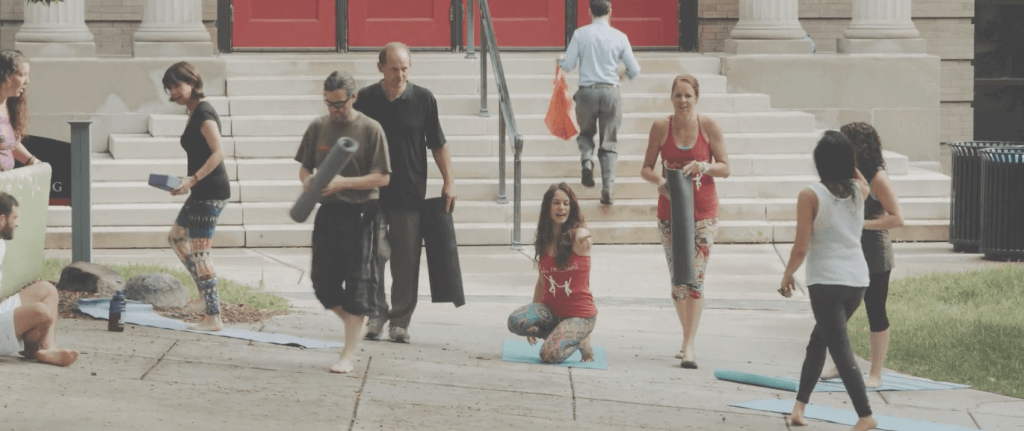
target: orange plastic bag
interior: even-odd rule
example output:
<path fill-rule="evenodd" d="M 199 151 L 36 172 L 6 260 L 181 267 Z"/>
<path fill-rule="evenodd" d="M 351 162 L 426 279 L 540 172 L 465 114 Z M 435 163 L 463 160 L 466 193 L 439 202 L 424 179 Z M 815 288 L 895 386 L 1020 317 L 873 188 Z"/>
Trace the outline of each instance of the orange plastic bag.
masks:
<path fill-rule="evenodd" d="M 568 140 L 577 135 L 578 131 L 571 114 L 573 101 L 568 94 L 568 86 L 566 82 L 564 74 L 559 74 L 556 65 L 556 77 L 554 80 L 554 89 L 544 121 L 549 131 L 555 136 L 564 140 Z"/>

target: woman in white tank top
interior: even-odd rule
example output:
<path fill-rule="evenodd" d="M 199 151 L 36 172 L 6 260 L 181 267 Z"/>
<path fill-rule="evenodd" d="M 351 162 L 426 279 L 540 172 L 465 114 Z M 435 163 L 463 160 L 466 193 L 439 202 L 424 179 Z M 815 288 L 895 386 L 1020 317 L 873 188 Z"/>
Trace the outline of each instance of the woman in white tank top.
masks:
<path fill-rule="evenodd" d="M 800 191 L 797 204 L 797 230 L 793 248 L 779 291 L 784 297 L 790 297 L 795 287 L 793 275 L 806 258 L 806 280 L 816 325 L 811 335 L 802 369 L 799 389 L 791 418 L 794 425 L 805 425 L 804 409 L 824 366 L 826 351 L 830 352 L 860 420 L 852 429 L 856 431 L 872 429 L 877 425 L 868 402 L 865 385 L 851 349 L 846 327 L 847 321 L 862 301 L 866 287 L 869 283 L 869 272 L 860 241 L 864 220 L 864 197 L 870 193 L 862 175 L 856 170 L 852 145 L 842 133 L 830 130 L 822 137 L 814 151 L 814 160 L 821 182 Z"/>

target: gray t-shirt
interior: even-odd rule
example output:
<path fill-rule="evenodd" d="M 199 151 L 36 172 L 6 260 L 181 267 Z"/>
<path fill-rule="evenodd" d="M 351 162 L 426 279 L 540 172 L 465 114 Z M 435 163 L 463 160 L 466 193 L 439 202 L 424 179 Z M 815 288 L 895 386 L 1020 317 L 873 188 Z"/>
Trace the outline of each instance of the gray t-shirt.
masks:
<path fill-rule="evenodd" d="M 310 173 L 321 163 L 339 138 L 350 137 L 359 143 L 359 147 L 340 174 L 344 177 L 358 177 L 373 173 L 381 173 L 390 174 L 390 164 L 385 134 L 379 123 L 357 111 L 357 118 L 350 122 L 333 122 L 328 114 L 317 118 L 308 126 L 295 157 Z M 321 204 L 341 201 L 354 204 L 359 204 L 378 199 L 379 188 L 358 190 L 346 190 L 319 198 Z"/>

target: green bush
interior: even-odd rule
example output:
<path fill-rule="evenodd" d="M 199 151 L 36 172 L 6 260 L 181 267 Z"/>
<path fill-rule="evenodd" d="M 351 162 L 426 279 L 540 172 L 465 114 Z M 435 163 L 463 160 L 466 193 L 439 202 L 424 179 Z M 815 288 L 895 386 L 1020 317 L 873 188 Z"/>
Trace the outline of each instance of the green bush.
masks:
<path fill-rule="evenodd" d="M 261 279 L 259 286 L 254 286 L 223 278 L 218 276 L 218 291 L 222 302 L 233 304 L 240 303 L 247 305 L 253 308 L 271 310 L 288 310 L 288 300 L 263 291 L 265 287 Z M 198 299 L 198 292 L 191 276 L 185 270 L 158 265 L 133 263 L 125 265 L 121 264 L 113 264 L 105 265 L 119 273 L 126 281 L 136 275 L 162 272 L 172 275 L 188 289 L 191 298 Z M 42 271 L 36 280 L 58 280 L 63 269 L 69 262 L 65 259 L 46 259 Z"/>

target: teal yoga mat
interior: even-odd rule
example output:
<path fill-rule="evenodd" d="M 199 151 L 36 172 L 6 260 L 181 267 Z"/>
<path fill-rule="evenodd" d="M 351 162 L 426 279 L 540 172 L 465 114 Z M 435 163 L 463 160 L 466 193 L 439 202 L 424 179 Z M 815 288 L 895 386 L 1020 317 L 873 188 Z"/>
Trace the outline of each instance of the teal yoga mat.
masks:
<path fill-rule="evenodd" d="M 978 431 L 977 428 L 970 428 L 954 425 L 937 423 L 876 414 L 872 416 L 878 421 L 878 426 L 874 429 L 892 431 L 965 431 L 969 430 Z M 854 411 L 808 404 L 805 409 L 805 418 L 852 426 L 857 423 L 858 417 Z M 734 407 L 762 411 L 788 414 L 792 412 L 795 401 L 791 400 L 784 400 L 769 399 L 730 405 Z"/>
<path fill-rule="evenodd" d="M 197 331 L 188 329 L 189 323 L 160 316 L 153 312 L 152 305 L 134 301 L 128 301 L 124 315 L 126 323 L 195 333 L 207 335 L 249 340 L 253 341 L 315 349 L 343 347 L 343 343 L 322 341 L 280 334 L 257 332 L 226 327 L 222 330 L 217 332 Z M 79 310 L 95 318 L 107 319 L 109 315 L 109 299 L 101 298 L 97 299 L 82 299 L 78 301 Z"/>
<path fill-rule="evenodd" d="M 543 340 L 539 340 L 537 344 L 531 346 L 525 339 L 505 339 L 503 343 L 502 352 L 502 360 L 506 361 L 539 364 L 544 364 L 540 359 L 540 350 Z M 558 364 L 549 364 L 575 368 L 582 368 L 607 370 L 607 360 L 604 348 L 600 346 L 593 346 L 594 352 L 594 361 L 590 362 L 581 362 L 581 352 L 576 352 L 563 362 Z"/>
<path fill-rule="evenodd" d="M 950 389 L 965 389 L 971 387 L 968 385 L 937 381 L 898 374 L 886 373 L 883 377 L 883 386 L 876 388 L 867 388 L 868 392 L 879 391 L 943 390 Z M 714 375 L 718 379 L 789 391 L 797 393 L 799 386 L 799 377 L 771 377 L 730 370 L 716 370 Z M 846 392 L 845 386 L 839 378 L 823 381 L 818 381 L 813 392 Z"/>

